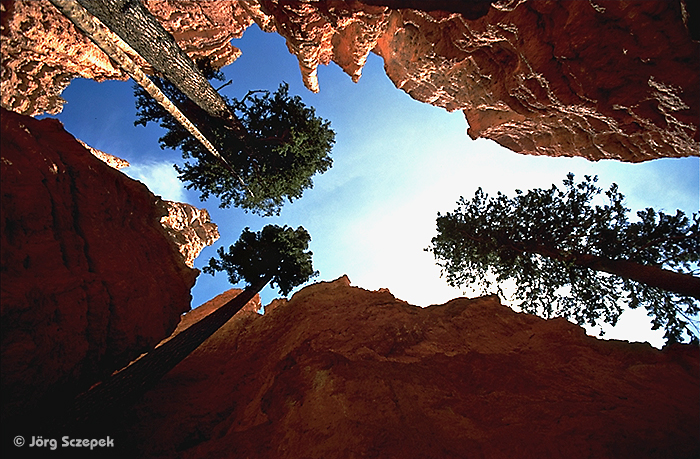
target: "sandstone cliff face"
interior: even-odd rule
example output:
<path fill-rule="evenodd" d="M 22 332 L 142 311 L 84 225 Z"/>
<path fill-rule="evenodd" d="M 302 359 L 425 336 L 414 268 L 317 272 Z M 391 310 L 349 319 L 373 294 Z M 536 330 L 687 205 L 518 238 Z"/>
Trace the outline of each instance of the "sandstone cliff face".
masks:
<path fill-rule="evenodd" d="M 388 291 L 371 292 L 350 286 L 347 277 L 334 282 L 312 285 L 295 294 L 290 301 L 278 300 L 261 317 L 250 310 L 238 314 L 164 378 L 126 417 L 132 428 L 121 436 L 145 457 L 347 458 L 352 457 L 410 458 L 595 457 L 636 458 L 664 457 L 689 458 L 700 454 L 699 376 L 697 347 L 679 345 L 660 352 L 645 344 L 599 341 L 564 319 L 548 320 L 514 312 L 492 297 L 453 300 L 443 305 L 420 309 L 394 298 Z"/>
<path fill-rule="evenodd" d="M 157 205 L 161 207 L 166 215 L 160 218 L 160 222 L 170 238 L 171 242 L 175 244 L 183 257 L 185 264 L 191 268 L 194 268 L 194 261 L 201 252 L 204 247 L 211 245 L 220 237 L 217 225 L 211 221 L 211 217 L 206 209 L 199 209 L 189 204 L 171 201 L 158 201 Z M 123 159 L 96 149 L 79 140 L 77 141 L 96 157 L 111 167 L 118 170 L 130 166 L 129 162 Z"/>
<path fill-rule="evenodd" d="M 463 24 L 453 19 L 442 25 L 450 30 L 448 47 L 460 57 L 445 56 L 435 67 L 447 66 L 448 71 L 437 71 L 430 82 L 411 84 L 414 68 L 400 64 L 387 72 L 399 84 L 405 78 L 421 100 L 435 95 L 432 85 L 442 87 L 441 98 L 446 106 L 463 109 L 470 126 L 469 136 L 489 138 L 516 152 L 560 156 L 582 156 L 593 160 L 609 158 L 635 162 L 661 157 L 698 155 L 699 128 L 700 64 L 698 43 L 691 40 L 678 2 L 527 2 L 510 11 L 491 10 L 490 14 L 472 24 Z M 450 97 L 452 81 L 462 81 L 462 90 L 457 97 Z M 400 43 L 408 38 L 404 34 L 392 48 L 401 48 Z M 465 41 L 468 45 L 464 53 L 456 51 Z"/>
<path fill-rule="evenodd" d="M 131 179 L 96 158 L 70 135 L 57 120 L 37 120 L 2 109 L 2 173 L 1 240 L 2 406 L 3 422 L 37 407 L 47 408 L 53 402 L 64 401 L 153 347 L 175 328 L 182 313 L 190 308 L 190 290 L 198 272 L 187 267 L 159 222 L 163 214 L 157 198 L 141 183 Z"/>
<path fill-rule="evenodd" d="M 463 110 L 469 124 L 469 136 L 490 138 L 518 153 L 558 156 L 580 156 L 593 160 L 605 158 L 636 162 L 657 158 L 697 155 L 700 148 L 700 45 L 691 38 L 688 25 L 690 18 L 686 1 L 552 1 L 504 0 L 476 3 L 473 10 L 456 1 L 427 2 L 425 8 L 437 7 L 462 13 L 394 9 L 352 1 L 315 2 L 262 0 L 194 2 L 147 0 L 147 6 L 193 58 L 207 55 L 220 66 L 230 62 L 240 53 L 228 43 L 254 22 L 269 32 L 276 31 L 286 38 L 290 51 L 298 56 L 303 82 L 314 92 L 320 88 L 316 73 L 318 65 L 336 62 L 355 82 L 359 77 L 370 50 L 383 57 L 387 74 L 396 86 L 416 99 L 451 110 Z M 98 59 L 93 48 L 46 2 L 8 1 L 3 38 L 3 73 L 3 106 L 25 113 L 60 109 L 60 93 L 70 77 L 116 78 L 119 71 L 108 68 L 104 56 Z M 401 1 L 370 1 L 374 4 L 386 4 L 399 8 Z M 415 7 L 422 3 L 410 1 L 404 5 Z"/>
<path fill-rule="evenodd" d="M 65 101 L 59 96 L 73 78 L 80 77 L 102 81 L 106 79 L 128 79 L 127 74 L 113 63 L 90 39 L 85 36 L 47 0 L 2 0 L 2 29 L 0 35 L 2 50 L 2 107 L 19 113 L 33 116 L 44 113 L 56 114 L 60 112 Z M 249 8 L 244 11 L 233 2 L 193 2 L 154 3 L 152 10 L 168 26 L 168 30 L 176 36 L 180 45 L 192 58 L 209 57 L 215 65 L 220 67 L 230 64 L 240 55 L 240 51 L 228 43 L 232 38 L 237 37 L 253 22 L 251 14 L 255 14 L 255 8 Z M 153 74 L 151 66 L 131 50 L 129 56 L 138 63 L 147 74 Z M 179 13 L 180 7 L 187 7 L 186 14 Z M 227 18 L 224 23 L 220 23 L 221 18 Z"/>
<path fill-rule="evenodd" d="M 99 81 L 107 79 L 127 79 L 126 74 L 113 64 L 107 56 L 86 37 L 79 33 L 70 21 L 59 13 L 57 9 L 48 0 L 36 1 L 2 1 L 2 28 L 0 32 L 2 95 L 2 107 L 25 115 L 37 115 L 43 113 L 59 113 L 66 101 L 59 96 L 74 77 L 90 78 Z"/>
<path fill-rule="evenodd" d="M 269 20 L 265 14 L 261 12 L 259 7 L 255 1 L 214 1 L 146 0 L 145 5 L 149 10 L 173 36 L 181 48 L 193 59 L 208 57 L 214 67 L 220 68 L 231 63 L 241 55 L 241 51 L 229 43 L 232 39 L 241 37 L 245 30 L 257 20 L 265 28 L 270 31 L 266 26 Z"/>
<path fill-rule="evenodd" d="M 414 99 L 450 110 L 464 110 L 471 138 L 487 137 L 516 152 L 552 156 L 582 156 L 591 160 L 610 159 L 637 162 L 656 158 L 698 155 L 700 136 L 698 121 L 700 114 L 700 46 L 692 40 L 685 19 L 683 2 L 622 2 L 496 1 L 485 16 L 470 21 L 455 13 L 417 11 L 408 9 L 392 10 L 350 2 L 334 2 L 329 6 L 323 4 L 261 0 L 262 9 L 272 15 L 278 32 L 286 37 L 290 50 L 298 56 L 305 84 L 317 92 L 316 66 L 334 61 L 356 80 L 370 50 L 383 57 L 388 77 Z"/>

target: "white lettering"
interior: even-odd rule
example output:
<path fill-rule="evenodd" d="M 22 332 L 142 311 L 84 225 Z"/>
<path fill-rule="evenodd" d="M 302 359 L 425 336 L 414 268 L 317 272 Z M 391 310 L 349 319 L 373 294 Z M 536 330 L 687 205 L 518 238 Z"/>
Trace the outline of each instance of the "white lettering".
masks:
<path fill-rule="evenodd" d="M 48 447 L 52 450 L 56 450 L 58 446 L 57 439 L 45 439 L 41 436 L 36 437 L 32 435 L 32 440 L 28 447 Z"/>
<path fill-rule="evenodd" d="M 68 436 L 62 436 L 62 447 L 70 447 L 79 448 L 83 447 L 92 450 L 97 447 L 114 447 L 114 439 L 108 436 L 106 438 L 98 439 L 72 439 Z M 42 442 L 41 437 L 37 440 L 32 436 L 32 446 L 43 446 L 39 444 L 34 445 L 35 442 Z M 55 439 L 53 439 L 52 449 L 56 449 L 57 443 Z M 49 440 L 42 440 L 45 442 Z"/>

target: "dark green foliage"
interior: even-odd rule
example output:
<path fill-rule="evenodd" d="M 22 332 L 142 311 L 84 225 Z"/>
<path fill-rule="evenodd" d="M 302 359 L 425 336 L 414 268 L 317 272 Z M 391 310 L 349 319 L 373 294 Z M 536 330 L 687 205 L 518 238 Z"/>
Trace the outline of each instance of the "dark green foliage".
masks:
<path fill-rule="evenodd" d="M 159 139 L 161 148 L 180 149 L 184 158 L 195 160 L 177 168 L 181 180 L 188 182 L 187 188 L 199 190 L 202 201 L 213 194 L 221 200 L 220 207 L 236 206 L 266 216 L 278 214 L 285 200 L 292 201 L 301 197 L 304 190 L 313 187 L 312 176 L 327 171 L 333 163 L 329 155 L 334 143 L 335 134 L 328 121 L 316 116 L 314 108 L 305 106 L 300 97 L 288 95 L 288 86 L 285 82 L 272 94 L 267 91 L 251 91 L 241 100 L 226 101 L 245 130 L 244 135 L 232 128 L 232 121 L 212 117 L 198 107 L 171 84 L 164 80 L 153 79 L 163 91 L 200 130 L 234 169 L 234 175 L 163 108 L 139 87 L 135 88 L 137 111 L 137 125 L 155 121 L 168 131 Z M 206 77 L 221 78 L 222 74 L 205 68 Z"/>
<path fill-rule="evenodd" d="M 663 327 L 668 341 L 682 341 L 684 332 L 693 337 L 689 324 L 697 323 L 699 302 L 691 296 L 679 295 L 663 289 L 663 281 L 643 283 L 630 279 L 627 274 L 637 277 L 633 270 L 655 270 L 652 274 L 677 276 L 681 273 L 690 274 L 682 281 L 690 280 L 696 299 L 700 293 L 697 289 L 697 265 L 700 260 L 700 218 L 694 214 L 692 223 L 680 210 L 672 216 L 649 208 L 637 213 L 639 220 L 631 223 L 627 217 L 629 210 L 623 204 L 624 197 L 614 183 L 606 193 L 607 203 L 595 206 L 592 202 L 603 191 L 595 185 L 597 178 L 588 176 L 580 183 L 574 183 L 573 174 L 568 174 L 563 191 L 553 185 L 550 189 L 516 190 L 516 197 L 510 198 L 500 193 L 491 198 L 479 188 L 470 202 L 460 197 L 456 211 L 437 217 L 438 236 L 434 237 L 430 249 L 451 286 L 479 285 L 485 293 L 491 287 L 493 278 L 501 295 L 504 282 L 512 281 L 517 308 L 546 317 L 561 316 L 573 319 L 580 324 L 596 325 L 600 321 L 615 324 L 625 305 L 631 308 L 646 307 L 655 329 Z"/>
<path fill-rule="evenodd" d="M 254 233 L 246 227 L 237 242 L 229 248 L 228 252 L 224 251 L 223 246 L 218 249 L 219 258 L 211 258 L 208 265 L 203 268 L 204 272 L 214 275 L 217 271 L 227 271 L 231 284 L 235 284 L 243 280 L 252 285 L 261 280 L 269 277 L 272 283 L 277 285 L 283 295 L 287 295 L 293 288 L 318 275 L 318 272 L 313 270 L 312 261 L 312 251 L 307 251 L 310 238 L 309 234 L 302 226 L 295 230 L 287 226 L 267 225 L 260 232 Z"/>

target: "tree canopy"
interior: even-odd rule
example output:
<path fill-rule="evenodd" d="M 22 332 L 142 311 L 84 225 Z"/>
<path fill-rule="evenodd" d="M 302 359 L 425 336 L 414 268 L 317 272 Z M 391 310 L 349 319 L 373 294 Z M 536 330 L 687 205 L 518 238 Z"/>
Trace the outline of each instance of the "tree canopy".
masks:
<path fill-rule="evenodd" d="M 155 78 L 153 80 L 219 151 L 227 164 L 216 158 L 188 131 L 140 87 L 135 88 L 137 111 L 136 125 L 157 122 L 168 131 L 159 139 L 161 148 L 180 149 L 184 159 L 193 159 L 180 167 L 176 166 L 180 179 L 188 183 L 187 188 L 199 190 L 202 201 L 212 195 L 220 199 L 220 207 L 236 206 L 265 216 L 278 215 L 285 200 L 290 202 L 301 197 L 304 190 L 313 187 L 312 177 L 329 169 L 332 164 L 330 153 L 335 141 L 335 134 L 328 121 L 316 116 L 314 108 L 306 106 L 299 96 L 290 96 L 285 82 L 273 93 L 266 91 L 250 91 L 241 100 L 224 98 L 236 117 L 234 129 L 230 120 L 211 116 L 192 102 L 173 85 L 166 80 Z M 208 78 L 222 79 L 222 74 L 202 66 Z"/>
<path fill-rule="evenodd" d="M 208 265 L 202 268 L 204 272 L 213 275 L 218 271 L 227 271 L 231 284 L 236 284 L 243 280 L 251 286 L 263 280 L 270 281 L 278 287 L 285 296 L 295 287 L 318 275 L 312 265 L 312 252 L 307 250 L 310 239 L 309 233 L 301 226 L 296 229 L 287 226 L 267 225 L 260 232 L 254 233 L 247 226 L 243 231 L 237 242 L 230 246 L 227 253 L 222 246 L 217 251 L 219 258 L 211 258 Z"/>
<path fill-rule="evenodd" d="M 600 320 L 615 325 L 624 307 L 644 307 L 651 318 L 653 329 L 664 328 L 666 341 L 697 340 L 697 315 L 700 310 L 700 279 L 697 275 L 700 258 L 700 217 L 695 213 L 690 220 L 681 210 L 671 215 L 650 208 L 637 212 L 637 221 L 630 221 L 623 197 L 615 183 L 601 197 L 602 189 L 596 186 L 597 177 L 586 176 L 582 182 L 575 184 L 573 174 L 568 174 L 562 190 L 553 184 L 550 189 L 516 190 L 516 197 L 510 198 L 499 192 L 496 197 L 489 197 L 480 187 L 470 202 L 461 196 L 456 211 L 437 217 L 437 234 L 428 250 L 433 253 L 449 284 L 455 287 L 477 285 L 486 293 L 495 284 L 499 294 L 504 295 L 503 284 L 508 281 L 514 282 L 513 305 L 525 312 L 547 317 L 564 316 L 582 324 L 597 325 Z M 594 199 L 608 202 L 602 205 L 594 204 Z"/>

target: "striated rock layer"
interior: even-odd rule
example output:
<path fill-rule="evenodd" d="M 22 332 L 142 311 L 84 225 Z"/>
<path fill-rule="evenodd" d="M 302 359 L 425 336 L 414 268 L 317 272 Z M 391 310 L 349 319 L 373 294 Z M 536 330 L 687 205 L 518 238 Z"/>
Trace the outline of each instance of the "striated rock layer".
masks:
<path fill-rule="evenodd" d="M 460 299 L 422 309 L 398 300 L 387 291 L 372 292 L 350 286 L 346 276 L 334 282 L 312 285 L 295 294 L 290 301 L 278 300 L 267 307 L 265 316 L 256 315 L 251 308 L 238 314 L 164 378 L 124 419 L 132 427 L 115 441 L 133 442 L 130 456 L 199 458 L 203 457 L 318 458 L 378 457 L 387 458 L 540 458 L 544 457 L 691 458 L 700 454 L 699 348 L 682 344 L 659 351 L 646 344 L 606 341 L 586 336 L 583 329 L 562 319 L 548 320 L 511 311 L 495 297 Z M 206 308 L 213 309 L 227 298 L 216 298 Z"/>
<path fill-rule="evenodd" d="M 192 58 L 207 56 L 220 67 L 233 61 L 240 52 L 228 42 L 256 22 L 264 31 L 280 33 L 298 59 L 304 83 L 311 91 L 318 91 L 317 66 L 335 62 L 356 82 L 371 51 L 383 57 L 387 74 L 394 84 L 417 100 L 465 113 L 471 138 L 489 138 L 518 153 L 557 156 L 581 156 L 591 160 L 608 159 L 637 162 L 664 157 L 700 155 L 700 45 L 689 30 L 697 12 L 684 1 L 621 1 L 489 0 L 469 3 L 453 0 L 423 2 L 370 0 L 371 5 L 352 0 L 342 1 L 221 0 L 205 2 L 166 0 L 147 0 L 146 5 Z M 73 28 L 48 2 L 25 1 L 7 2 L 3 18 L 2 105 L 25 114 L 61 110 L 60 94 L 70 78 L 77 75 L 98 79 L 124 77 L 99 51 Z"/>
<path fill-rule="evenodd" d="M 181 314 L 190 308 L 190 292 L 198 272 L 187 267 L 159 221 L 163 214 L 157 198 L 140 182 L 133 180 L 99 160 L 63 129 L 57 120 L 37 120 L 2 109 L 2 198 L 0 217 L 2 222 L 0 275 L 2 287 L 0 299 L 3 424 L 36 408 L 49 409 L 53 404 L 69 401 L 74 395 L 150 349 L 171 333 L 178 323 Z"/>

